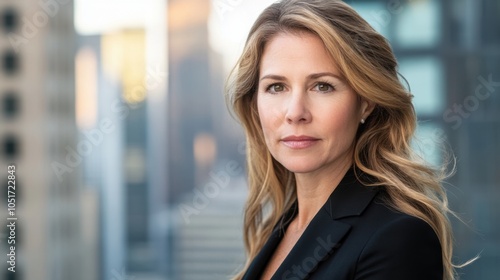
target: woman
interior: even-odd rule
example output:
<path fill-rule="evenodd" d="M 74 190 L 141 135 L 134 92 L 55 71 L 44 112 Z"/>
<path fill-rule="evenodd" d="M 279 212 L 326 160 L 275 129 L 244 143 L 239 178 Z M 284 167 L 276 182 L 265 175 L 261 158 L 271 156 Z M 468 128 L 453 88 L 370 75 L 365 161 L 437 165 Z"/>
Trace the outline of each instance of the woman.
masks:
<path fill-rule="evenodd" d="M 245 208 L 244 235 L 248 259 L 245 267 L 235 279 L 426 279 L 454 279 L 451 230 L 446 214 L 448 210 L 440 174 L 416 159 L 409 146 L 416 126 L 416 118 L 410 95 L 398 79 L 396 61 L 388 42 L 344 2 L 331 0 L 289 0 L 273 4 L 260 15 L 251 29 L 242 55 L 228 81 L 228 99 L 246 132 L 250 195 Z"/>

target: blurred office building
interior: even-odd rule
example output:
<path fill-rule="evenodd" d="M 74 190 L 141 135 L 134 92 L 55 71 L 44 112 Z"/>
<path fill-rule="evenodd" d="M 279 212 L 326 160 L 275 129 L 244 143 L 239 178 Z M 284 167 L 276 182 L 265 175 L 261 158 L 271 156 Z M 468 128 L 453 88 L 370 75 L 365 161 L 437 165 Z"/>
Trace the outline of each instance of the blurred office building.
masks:
<path fill-rule="evenodd" d="M 222 56 L 214 51 L 209 44 L 208 22 L 212 7 L 211 1 L 199 0 L 174 0 L 168 2 L 168 61 L 169 65 L 168 108 L 168 201 L 171 211 L 170 268 L 168 273 L 171 279 L 187 280 L 204 279 L 228 279 L 243 262 L 242 219 L 241 209 L 245 199 L 244 162 L 241 131 L 234 120 L 228 115 L 223 95 L 224 70 L 222 66 Z M 228 172 L 227 166 L 235 165 L 239 172 Z"/>
<path fill-rule="evenodd" d="M 100 255 L 101 267 L 101 279 L 120 279 L 130 277 L 147 280 L 157 278 L 161 260 L 166 261 L 161 256 L 166 249 L 152 241 L 167 238 L 166 234 L 156 231 L 156 225 L 150 222 L 156 215 L 152 209 L 162 209 L 156 204 L 157 191 L 165 191 L 165 184 L 159 184 L 156 188 L 149 186 L 148 175 L 158 179 L 153 172 L 145 170 L 147 165 L 153 166 L 158 159 L 156 154 L 151 157 L 147 155 L 147 121 L 148 117 L 146 99 L 147 95 L 156 91 L 165 81 L 164 71 L 156 72 L 161 66 L 148 66 L 146 50 L 147 42 L 146 30 L 140 28 L 115 31 L 100 35 L 79 36 L 78 50 L 76 58 L 77 106 L 77 116 L 79 127 L 86 138 L 94 140 L 94 151 L 85 158 L 83 181 L 99 193 Z M 155 137 L 156 130 L 150 134 L 156 139 L 162 135 Z M 156 153 L 162 153 L 166 150 L 159 148 Z M 157 112 L 157 104 L 150 109 Z M 162 216 L 166 223 L 168 217 Z"/>
<path fill-rule="evenodd" d="M 241 140 L 241 133 L 234 120 L 229 117 L 224 101 L 223 93 L 224 71 L 222 67 L 222 56 L 214 51 L 209 44 L 208 20 L 211 10 L 211 2 L 203 0 L 191 0 L 185 1 L 176 0 L 168 2 L 168 61 L 169 65 L 168 110 L 168 148 L 169 152 L 168 165 L 170 175 L 168 179 L 169 191 L 168 202 L 176 202 L 182 195 L 191 193 L 194 187 L 208 177 L 208 172 L 218 158 L 233 158 L 237 154 L 238 144 Z"/>
<path fill-rule="evenodd" d="M 244 263 L 242 220 L 242 203 L 247 195 L 246 188 L 246 182 L 243 177 L 231 177 L 230 173 L 221 168 L 217 176 L 195 191 L 194 197 L 189 195 L 177 208 L 174 236 L 172 263 L 174 267 L 169 279 L 190 280 L 200 279 L 209 280 L 228 279 L 236 273 Z"/>
<path fill-rule="evenodd" d="M 453 219 L 456 243 L 456 263 L 461 263 L 480 254 L 480 259 L 459 271 L 462 279 L 497 279 L 500 272 L 499 266 L 500 228 L 497 203 L 500 199 L 500 110 L 500 6 L 500 1 L 494 0 L 477 1 L 473 0 L 448 1 L 426 0 L 417 1 L 353 0 L 348 2 L 379 31 L 390 40 L 400 65 L 399 70 L 409 82 L 414 98 L 414 104 L 419 118 L 418 143 L 425 158 L 432 163 L 441 164 L 445 156 L 440 147 L 451 148 L 457 159 L 457 172 L 446 186 L 452 210 L 456 211 L 471 227 Z"/>
<path fill-rule="evenodd" d="M 74 66 L 75 38 L 73 24 L 73 5 L 71 1 L 6 0 L 0 3 L 0 146 L 0 161 L 3 186 L 7 185 L 7 165 L 16 165 L 16 263 L 16 273 L 7 270 L 6 254 L 2 254 L 0 279 L 79 280 L 93 280 L 98 278 L 96 253 L 97 241 L 95 233 L 97 225 L 91 208 L 96 197 L 81 186 L 81 154 L 86 148 L 79 140 L 75 121 Z M 7 189 L 2 187 L 0 218 L 7 222 Z M 7 227 L 2 226 L 0 250 L 7 253 Z"/>
<path fill-rule="evenodd" d="M 153 20 L 143 28 L 125 28 L 94 35 L 79 36 L 78 50 L 76 55 L 77 123 L 84 136 L 97 142 L 92 153 L 85 157 L 83 182 L 99 193 L 100 254 L 101 278 L 108 279 L 130 277 L 136 279 L 227 279 L 243 261 L 241 225 L 241 208 L 245 195 L 245 184 L 242 179 L 244 154 L 241 136 L 227 113 L 222 93 L 223 73 L 221 56 L 212 51 L 208 43 L 207 21 L 210 10 L 209 1 L 169 1 L 163 13 L 156 11 L 148 16 Z M 192 217 L 184 219 L 182 206 L 192 207 L 198 190 L 205 191 L 204 186 L 214 183 L 210 173 L 222 174 L 223 184 L 217 185 L 217 194 Z"/>

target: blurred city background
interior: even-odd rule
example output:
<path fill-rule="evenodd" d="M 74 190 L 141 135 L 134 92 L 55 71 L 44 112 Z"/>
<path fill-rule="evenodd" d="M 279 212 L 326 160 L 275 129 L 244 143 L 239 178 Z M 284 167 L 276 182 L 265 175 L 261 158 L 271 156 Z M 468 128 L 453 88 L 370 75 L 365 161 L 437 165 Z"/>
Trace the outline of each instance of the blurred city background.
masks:
<path fill-rule="evenodd" d="M 2 0 L 0 5 L 0 181 L 5 182 L 0 201 L 0 217 L 7 225 L 7 165 L 16 163 L 16 273 L 7 271 L 9 227 L 0 227 L 1 268 L 0 279 L 45 280 L 151 280 L 164 279 L 197 280 L 227 279 L 243 264 L 242 209 L 246 194 L 245 175 L 245 145 L 241 128 L 228 113 L 223 96 L 224 80 L 240 52 L 252 21 L 272 0 L 121 0 Z M 460 263 L 481 254 L 478 260 L 460 271 L 463 280 L 497 279 L 500 274 L 500 75 L 500 0 L 353 0 L 347 2 L 391 42 L 400 63 L 400 71 L 410 84 L 419 118 L 418 138 L 414 144 L 431 163 L 438 164 L 444 160 L 441 145 L 450 148 L 457 158 L 456 173 L 446 184 L 451 206 L 466 223 L 453 219 L 456 243 L 455 262 Z"/>

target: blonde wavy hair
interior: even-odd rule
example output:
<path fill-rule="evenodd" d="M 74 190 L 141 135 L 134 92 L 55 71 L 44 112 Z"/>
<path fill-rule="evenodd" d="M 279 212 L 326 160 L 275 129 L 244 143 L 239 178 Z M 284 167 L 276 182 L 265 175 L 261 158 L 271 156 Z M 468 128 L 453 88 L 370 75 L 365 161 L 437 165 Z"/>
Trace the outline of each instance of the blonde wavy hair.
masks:
<path fill-rule="evenodd" d="M 227 102 L 241 122 L 246 132 L 249 194 L 245 207 L 244 226 L 244 240 L 247 253 L 246 267 L 233 279 L 240 279 L 252 260 L 261 249 L 284 212 L 288 210 L 296 199 L 294 174 L 273 159 L 265 144 L 256 104 L 256 92 L 258 87 L 259 67 L 265 44 L 280 32 L 306 31 L 318 36 L 337 65 L 341 74 L 359 96 L 375 104 L 375 108 L 357 134 L 353 161 L 356 170 L 370 175 L 376 180 L 364 183 L 369 186 L 383 186 L 389 195 L 391 206 L 400 211 L 424 220 L 434 229 L 441 243 L 444 268 L 443 279 L 455 279 L 455 267 L 452 262 L 452 233 L 447 214 L 450 213 L 445 192 L 441 184 L 444 177 L 444 169 L 434 169 L 415 156 L 410 145 L 416 128 L 417 121 L 412 101 L 412 96 L 399 81 L 396 60 L 389 43 L 349 6 L 341 1 L 329 0 L 289 0 L 275 3 L 264 10 L 251 28 L 242 54 L 228 79 L 226 86 Z"/>

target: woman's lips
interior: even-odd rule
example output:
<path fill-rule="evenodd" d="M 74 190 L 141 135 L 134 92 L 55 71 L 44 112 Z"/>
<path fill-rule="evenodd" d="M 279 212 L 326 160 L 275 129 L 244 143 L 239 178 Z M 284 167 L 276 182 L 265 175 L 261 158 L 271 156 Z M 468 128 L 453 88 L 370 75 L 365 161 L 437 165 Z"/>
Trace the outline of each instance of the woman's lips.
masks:
<path fill-rule="evenodd" d="M 319 139 L 313 137 L 307 136 L 289 136 L 282 139 L 281 140 L 282 143 L 286 146 L 293 149 L 302 149 L 310 147 L 316 144 L 319 140 Z"/>

